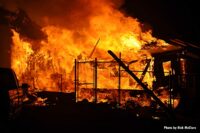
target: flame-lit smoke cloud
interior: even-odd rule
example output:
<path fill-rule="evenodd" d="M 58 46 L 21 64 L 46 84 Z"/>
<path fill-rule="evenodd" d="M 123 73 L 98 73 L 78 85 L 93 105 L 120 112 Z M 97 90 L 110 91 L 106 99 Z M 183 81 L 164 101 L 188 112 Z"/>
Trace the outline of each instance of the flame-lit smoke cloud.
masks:
<path fill-rule="evenodd" d="M 29 18 L 38 24 L 42 27 L 47 27 L 45 26 L 53 25 L 57 27 L 61 27 L 69 30 L 73 32 L 76 39 L 76 40 L 83 39 L 85 40 L 84 34 L 80 34 L 79 31 L 82 31 L 86 29 L 91 29 L 92 25 L 91 24 L 91 19 L 95 16 L 99 16 L 106 13 L 105 9 L 114 10 L 119 8 L 122 4 L 124 0 L 69 0 L 18 0 L 0 0 L 0 5 L 10 11 L 16 12 L 19 8 L 23 10 L 28 14 Z M 37 41 L 32 48 L 37 49 L 37 47 L 41 45 Z M 26 27 L 26 29 L 32 29 L 31 25 L 30 27 Z M 31 32 L 27 34 L 31 34 L 34 32 Z"/>
<path fill-rule="evenodd" d="M 18 8 L 25 10 L 30 17 L 32 19 L 37 23 L 42 26 L 51 25 L 55 25 L 65 27 L 68 29 L 79 29 L 86 28 L 90 25 L 89 24 L 90 17 L 101 14 L 104 12 L 105 6 L 111 6 L 114 8 L 118 8 L 124 2 L 121 0 L 27 0 L 0 0 L 0 5 L 1 5 L 10 10 L 15 10 Z"/>

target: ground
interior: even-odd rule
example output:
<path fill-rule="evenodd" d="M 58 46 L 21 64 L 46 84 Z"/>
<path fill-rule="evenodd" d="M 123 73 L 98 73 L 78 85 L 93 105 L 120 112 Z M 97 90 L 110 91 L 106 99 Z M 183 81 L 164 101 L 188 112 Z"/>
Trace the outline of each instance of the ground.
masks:
<path fill-rule="evenodd" d="M 0 131 L 9 132 L 32 133 L 36 133 L 45 132 L 45 133 L 54 132 L 58 133 L 73 132 L 120 132 L 124 133 L 129 132 L 138 132 L 151 131 L 166 132 L 171 131 L 176 129 L 169 129 L 177 126 L 177 129 L 179 125 L 179 130 L 183 130 L 181 128 L 189 128 L 184 130 L 188 130 L 197 132 L 198 129 L 199 119 L 196 115 L 192 116 L 185 116 L 177 114 L 175 119 L 167 118 L 164 113 L 159 116 L 159 113 L 156 114 L 147 108 L 144 108 L 137 112 L 133 110 L 126 110 L 111 106 L 107 104 L 98 104 L 88 103 L 85 101 L 76 103 L 72 101 L 63 101 L 62 95 L 59 95 L 59 99 L 53 104 L 49 104 L 49 106 L 43 106 L 27 104 L 22 107 L 21 111 L 18 116 L 14 119 L 10 121 L 5 128 Z M 52 94 L 50 99 L 53 99 Z M 192 127 L 197 129 L 191 129 Z"/>

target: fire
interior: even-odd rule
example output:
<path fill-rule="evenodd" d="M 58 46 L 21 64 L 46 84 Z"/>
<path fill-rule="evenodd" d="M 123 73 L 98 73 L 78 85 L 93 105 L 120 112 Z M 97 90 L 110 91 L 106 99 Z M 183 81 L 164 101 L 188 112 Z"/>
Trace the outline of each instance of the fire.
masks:
<path fill-rule="evenodd" d="M 121 12 L 116 9 L 110 4 L 93 4 L 98 10 L 89 17 L 89 26 L 80 28 L 68 28 L 56 25 L 45 25 L 42 30 L 47 34 L 47 40 L 43 40 L 39 42 L 29 41 L 21 38 L 17 32 L 13 30 L 12 63 L 12 67 L 15 71 L 19 79 L 20 83 L 25 82 L 29 83 L 34 89 L 38 89 L 51 91 L 74 92 L 74 60 L 77 59 L 80 61 L 93 60 L 97 58 L 101 60 L 113 60 L 107 53 L 107 50 L 111 50 L 118 53 L 122 53 L 122 59 L 128 61 L 137 60 L 129 67 L 134 71 L 140 71 L 144 70 L 145 66 L 144 60 L 151 58 L 150 51 L 142 49 L 147 43 L 156 42 L 158 46 L 164 46 L 169 45 L 164 41 L 156 38 L 152 36 L 152 30 L 144 31 L 143 32 L 141 24 L 138 20 L 131 17 L 126 16 Z M 117 81 L 110 77 L 110 73 L 107 73 L 99 69 L 98 74 L 98 88 L 117 88 Z M 88 66 L 80 67 L 81 75 L 80 76 L 80 80 L 85 81 L 93 80 L 93 71 L 89 63 Z M 121 79 L 122 84 L 121 87 L 127 89 L 142 89 L 132 80 L 126 76 Z M 147 73 L 143 81 L 147 83 L 151 89 L 153 78 L 151 73 Z M 83 25 L 84 18 L 80 18 L 80 22 L 74 22 L 76 26 L 77 24 Z M 98 39 L 99 41 L 97 46 L 91 56 L 90 55 Z M 92 96 L 88 93 L 82 97 L 89 97 Z M 137 76 L 141 77 L 141 72 L 137 72 Z M 109 63 L 102 67 L 108 67 Z M 128 83 L 132 81 L 132 85 Z M 148 101 L 145 105 L 149 105 Z M 92 89 L 92 86 L 87 87 Z M 102 95 L 97 97 L 103 97 Z M 151 67 L 149 69 L 151 72 Z"/>
<path fill-rule="evenodd" d="M 28 42 L 26 42 L 20 39 L 19 34 L 13 30 L 12 30 L 14 35 L 12 39 L 13 39 L 14 47 L 12 47 L 12 53 L 11 53 L 12 58 L 11 62 L 12 60 L 12 67 L 16 72 L 18 76 L 19 79 L 22 79 L 23 74 L 26 72 L 28 66 L 29 56 L 34 53 L 34 52 L 31 47 L 31 44 Z"/>

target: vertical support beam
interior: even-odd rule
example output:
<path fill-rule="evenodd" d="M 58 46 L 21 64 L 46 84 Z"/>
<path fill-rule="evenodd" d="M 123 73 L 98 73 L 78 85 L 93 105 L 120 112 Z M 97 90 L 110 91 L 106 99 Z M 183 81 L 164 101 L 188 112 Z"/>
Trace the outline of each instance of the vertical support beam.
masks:
<path fill-rule="evenodd" d="M 121 67 L 119 63 L 118 68 L 118 104 L 120 107 L 121 99 Z M 119 58 L 121 61 L 121 51 L 119 54 Z"/>
<path fill-rule="evenodd" d="M 172 84 L 171 77 L 172 73 L 170 69 L 169 74 L 169 108 L 172 109 L 173 108 L 172 97 Z"/>
<path fill-rule="evenodd" d="M 76 103 L 77 101 L 77 62 L 75 58 L 74 65 L 74 88 L 75 98 Z"/>
<path fill-rule="evenodd" d="M 77 73 L 76 78 L 77 76 L 76 83 L 76 101 L 80 100 L 79 99 L 79 90 L 80 92 L 79 88 L 79 84 L 80 86 L 79 81 L 80 83 L 79 78 L 79 74 L 80 72 L 79 67 L 80 63 L 77 59 L 76 64 L 76 75 Z"/>
<path fill-rule="evenodd" d="M 94 101 L 96 104 L 98 99 L 97 98 L 97 58 L 95 58 L 94 65 Z"/>

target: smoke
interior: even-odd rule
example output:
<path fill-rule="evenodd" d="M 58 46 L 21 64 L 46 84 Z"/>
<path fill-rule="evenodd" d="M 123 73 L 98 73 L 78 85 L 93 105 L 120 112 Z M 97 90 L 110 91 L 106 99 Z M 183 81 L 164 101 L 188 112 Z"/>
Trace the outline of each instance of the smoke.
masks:
<path fill-rule="evenodd" d="M 27 0 L 0 0 L 0 5 L 2 5 L 6 8 L 10 10 L 15 10 L 19 8 L 20 8 L 26 11 L 26 12 L 30 17 L 33 20 L 37 23 L 42 26 L 51 25 L 55 25 L 67 28 L 68 29 L 74 29 L 72 30 L 86 28 L 90 25 L 90 17 L 101 14 L 103 13 L 106 7 L 111 7 L 114 9 L 121 7 L 119 6 L 124 2 L 121 0 Z"/>

